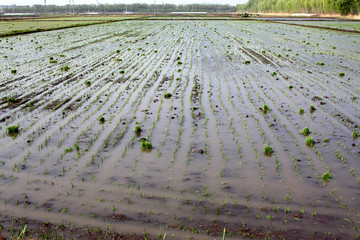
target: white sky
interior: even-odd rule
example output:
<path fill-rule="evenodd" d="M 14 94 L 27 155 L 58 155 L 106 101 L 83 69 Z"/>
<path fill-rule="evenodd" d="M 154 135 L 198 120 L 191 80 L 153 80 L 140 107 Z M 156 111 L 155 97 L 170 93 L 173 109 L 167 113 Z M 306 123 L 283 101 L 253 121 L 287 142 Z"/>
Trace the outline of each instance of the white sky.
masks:
<path fill-rule="evenodd" d="M 184 4 L 197 3 L 201 4 L 206 3 L 215 4 L 219 3 L 220 4 L 226 4 L 233 5 L 244 3 L 248 0 L 156 0 L 157 4 L 165 3 L 174 4 Z M 1 0 L 0 5 L 9 5 L 13 4 L 20 5 L 25 5 L 44 4 L 44 0 Z M 129 4 L 136 3 L 142 3 L 153 4 L 155 0 L 98 0 L 99 2 L 104 4 L 107 3 Z M 64 5 L 69 3 L 69 0 L 46 0 L 47 5 Z M 74 4 L 96 4 L 96 0 L 74 0 Z"/>

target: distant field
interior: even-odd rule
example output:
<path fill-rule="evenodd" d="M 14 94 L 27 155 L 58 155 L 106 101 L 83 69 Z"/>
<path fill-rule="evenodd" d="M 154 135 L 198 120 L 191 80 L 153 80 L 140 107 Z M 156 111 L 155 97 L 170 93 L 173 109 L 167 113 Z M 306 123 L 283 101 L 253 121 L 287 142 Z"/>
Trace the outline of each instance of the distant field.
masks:
<path fill-rule="evenodd" d="M 360 31 L 360 21 L 282 21 L 287 23 L 304 25 L 315 26 L 331 28 L 349 30 L 356 31 Z"/>
<path fill-rule="evenodd" d="M 2 21 L 0 21 L 0 35 L 10 35 L 29 32 L 48 30 L 65 28 L 77 26 L 82 26 L 99 23 L 105 23 L 103 22 L 122 20 L 130 18 L 134 18 L 134 16 L 130 17 L 125 17 L 121 16 L 117 17 L 109 16 L 82 16 L 78 17 L 67 17 L 53 18 L 55 17 L 49 18 L 42 18 L 26 20 Z"/>
<path fill-rule="evenodd" d="M 359 34 L 262 21 L 188 21 L 141 20 L 124 21 L 0 38 L 0 200 L 2 235 L 15 240 L 19 231 L 28 225 L 27 238 L 40 238 L 46 233 L 49 239 L 110 239 L 110 232 L 135 233 L 142 239 L 175 239 L 222 239 L 225 228 L 226 239 L 357 239 L 360 234 L 360 47 Z M 31 23 L 52 27 L 59 22 L 36 20 Z M 99 234 L 97 238 L 83 237 L 75 229 L 81 229 L 91 234 Z M 25 29 L 37 27 L 30 24 Z"/>

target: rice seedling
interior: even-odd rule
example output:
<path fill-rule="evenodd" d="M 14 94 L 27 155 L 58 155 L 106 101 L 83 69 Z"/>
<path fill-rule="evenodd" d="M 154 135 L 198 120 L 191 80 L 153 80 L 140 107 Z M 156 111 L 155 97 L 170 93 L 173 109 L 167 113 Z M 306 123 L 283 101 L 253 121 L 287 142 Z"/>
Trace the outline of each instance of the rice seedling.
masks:
<path fill-rule="evenodd" d="M 273 152 L 273 148 L 272 147 L 268 145 L 264 145 L 264 153 L 268 155 L 271 155 Z"/>
<path fill-rule="evenodd" d="M 164 95 L 164 99 L 165 97 L 167 99 L 172 97 L 172 94 L 170 93 L 165 93 Z"/>
<path fill-rule="evenodd" d="M 306 137 L 305 142 L 307 145 L 312 147 L 313 145 L 314 147 L 315 142 L 313 138 L 311 137 Z"/>
<path fill-rule="evenodd" d="M 135 127 L 133 131 L 136 133 L 141 133 L 142 131 L 141 125 L 140 127 L 139 125 Z"/>
<path fill-rule="evenodd" d="M 73 151 L 74 150 L 70 147 L 69 147 L 65 149 L 65 153 L 68 153 Z"/>
<path fill-rule="evenodd" d="M 304 114 L 304 109 L 300 107 L 299 112 L 300 115 Z"/>
<path fill-rule="evenodd" d="M 102 116 L 99 118 L 99 122 L 102 124 L 105 123 L 105 120 L 104 116 Z"/>
<path fill-rule="evenodd" d="M 152 148 L 152 143 L 145 140 L 143 141 L 141 141 L 141 146 L 142 150 L 151 150 Z"/>
<path fill-rule="evenodd" d="M 354 131 L 352 135 L 353 135 L 353 138 L 357 138 L 359 136 L 359 132 L 358 131 Z"/>
<path fill-rule="evenodd" d="M 70 67 L 68 65 L 64 65 L 66 66 L 61 67 L 61 71 L 62 71 L 66 72 L 70 70 Z"/>
<path fill-rule="evenodd" d="M 14 104 L 16 101 L 17 100 L 13 97 L 9 97 L 8 99 L 7 97 L 7 101 L 8 105 Z"/>
<path fill-rule="evenodd" d="M 322 179 L 326 181 L 330 181 L 332 177 L 332 176 L 330 172 L 326 172 L 322 175 Z"/>
<path fill-rule="evenodd" d="M 17 125 L 13 125 L 15 126 L 11 126 L 7 127 L 8 134 L 18 134 L 19 132 L 19 126 Z"/>
<path fill-rule="evenodd" d="M 270 111 L 270 107 L 268 105 L 264 104 L 261 108 L 261 109 L 264 113 L 268 113 L 266 112 Z"/>
<path fill-rule="evenodd" d="M 313 113 L 316 109 L 313 105 L 310 105 L 310 113 Z"/>
<path fill-rule="evenodd" d="M 308 136 L 310 133 L 309 127 L 308 129 L 307 127 L 303 129 L 299 132 L 305 136 Z"/>

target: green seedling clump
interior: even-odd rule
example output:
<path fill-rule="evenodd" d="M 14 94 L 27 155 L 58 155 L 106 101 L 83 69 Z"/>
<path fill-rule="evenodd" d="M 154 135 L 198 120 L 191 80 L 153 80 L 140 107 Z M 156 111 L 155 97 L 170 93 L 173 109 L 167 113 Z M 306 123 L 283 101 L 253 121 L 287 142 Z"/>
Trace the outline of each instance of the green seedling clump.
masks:
<path fill-rule="evenodd" d="M 65 153 L 72 152 L 74 150 L 70 147 L 69 147 L 65 149 Z"/>
<path fill-rule="evenodd" d="M 61 71 L 69 71 L 70 67 L 68 65 L 64 65 L 66 66 L 61 67 Z"/>
<path fill-rule="evenodd" d="M 264 153 L 268 155 L 271 155 L 272 151 L 273 153 L 273 148 L 271 146 L 265 145 L 264 148 Z"/>
<path fill-rule="evenodd" d="M 311 113 L 315 111 L 316 109 L 312 104 L 310 107 L 310 111 Z"/>
<path fill-rule="evenodd" d="M 314 147 L 315 142 L 313 138 L 311 137 L 306 137 L 305 142 L 306 144 L 312 147 L 313 145 Z"/>
<path fill-rule="evenodd" d="M 16 69 L 12 69 L 11 72 L 12 74 L 16 74 L 17 72 L 17 70 Z"/>
<path fill-rule="evenodd" d="M 18 134 L 19 132 L 19 126 L 17 125 L 13 126 L 11 126 L 7 128 L 9 134 Z"/>
<path fill-rule="evenodd" d="M 308 129 L 307 127 L 303 129 L 299 132 L 305 136 L 308 136 L 310 133 L 309 127 Z"/>
<path fill-rule="evenodd" d="M 326 181 L 330 181 L 332 177 L 331 173 L 329 172 L 325 172 L 322 177 L 322 179 Z"/>
<path fill-rule="evenodd" d="M 353 133 L 353 137 L 356 138 L 359 136 L 359 132 L 358 131 L 354 131 Z"/>
<path fill-rule="evenodd" d="M 329 139 L 328 138 L 324 138 L 323 141 L 324 142 L 329 142 Z"/>
<path fill-rule="evenodd" d="M 170 93 L 165 93 L 164 97 L 167 98 L 171 98 L 172 96 L 172 94 Z"/>
<path fill-rule="evenodd" d="M 99 119 L 99 121 L 102 125 L 105 121 L 105 119 L 102 115 Z"/>
<path fill-rule="evenodd" d="M 345 75 L 345 73 L 341 72 L 339 74 L 340 77 L 344 77 Z"/>
<path fill-rule="evenodd" d="M 8 97 L 10 98 L 7 98 L 7 102 L 8 104 L 12 104 L 15 103 L 16 99 L 12 97 Z"/>
<path fill-rule="evenodd" d="M 243 63 L 247 64 L 250 64 L 250 60 L 247 60 Z"/>
<path fill-rule="evenodd" d="M 141 126 L 137 126 L 134 128 L 134 132 L 137 133 L 141 133 L 142 131 L 142 130 Z"/>
<path fill-rule="evenodd" d="M 88 80 L 86 80 L 85 83 L 85 85 L 89 87 L 90 85 L 91 87 L 91 82 Z"/>
<path fill-rule="evenodd" d="M 145 140 L 146 141 L 141 141 L 141 148 L 144 150 L 151 150 L 152 148 L 152 143 Z"/>
<path fill-rule="evenodd" d="M 299 111 L 299 115 L 300 113 L 301 115 L 304 113 L 304 109 L 300 107 Z"/>
<path fill-rule="evenodd" d="M 126 72 L 124 70 L 120 70 L 120 74 L 124 74 Z"/>
<path fill-rule="evenodd" d="M 264 104 L 261 109 L 265 114 L 267 112 L 270 111 L 269 105 L 268 107 L 266 104 Z"/>

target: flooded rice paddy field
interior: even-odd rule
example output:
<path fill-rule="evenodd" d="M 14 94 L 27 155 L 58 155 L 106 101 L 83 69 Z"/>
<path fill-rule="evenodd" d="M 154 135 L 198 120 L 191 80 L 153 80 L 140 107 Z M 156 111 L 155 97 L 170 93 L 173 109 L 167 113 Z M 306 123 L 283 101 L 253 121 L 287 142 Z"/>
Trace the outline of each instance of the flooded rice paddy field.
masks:
<path fill-rule="evenodd" d="M 123 233 L 149 234 L 152 238 L 181 239 L 221 239 L 225 228 L 226 238 L 252 237 L 257 239 L 276 238 L 354 239 L 360 235 L 360 138 L 356 137 L 360 123 L 360 47 L 358 34 L 254 21 L 129 21 L 1 38 L 0 99 L 0 172 L 1 176 L 0 197 L 1 214 L 64 226 L 71 226 Z M 142 149 L 140 139 L 152 143 L 152 150 Z M 19 132 L 10 134 L 8 129 L 12 126 L 19 126 Z M 4 227 L 12 223 L 8 217 L 1 220 Z M 1 234 L 12 235 L 9 226 Z M 138 125 L 142 132 L 133 132 Z"/>

